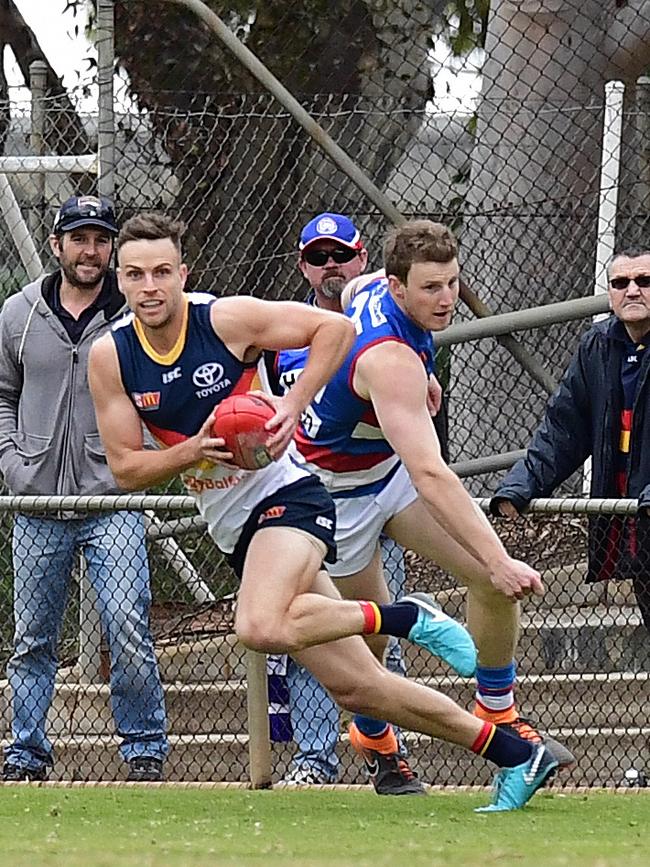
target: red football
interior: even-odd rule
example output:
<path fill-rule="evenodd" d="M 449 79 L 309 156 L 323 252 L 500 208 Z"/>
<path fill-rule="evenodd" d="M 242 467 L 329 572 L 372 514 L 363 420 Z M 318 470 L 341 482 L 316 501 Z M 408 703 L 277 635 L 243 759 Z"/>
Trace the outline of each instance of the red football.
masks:
<path fill-rule="evenodd" d="M 249 393 L 231 395 L 218 404 L 214 414 L 212 432 L 215 437 L 222 437 L 225 441 L 227 449 L 233 454 L 233 462 L 241 468 L 251 470 L 260 469 L 268 465 L 273 460 L 265 445 L 271 433 L 264 429 L 264 425 L 275 415 L 275 411 L 261 399 Z"/>

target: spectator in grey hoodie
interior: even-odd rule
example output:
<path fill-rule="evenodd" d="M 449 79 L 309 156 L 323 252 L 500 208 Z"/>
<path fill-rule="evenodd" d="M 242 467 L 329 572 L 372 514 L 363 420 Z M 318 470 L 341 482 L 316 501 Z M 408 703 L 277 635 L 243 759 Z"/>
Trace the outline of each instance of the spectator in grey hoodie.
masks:
<path fill-rule="evenodd" d="M 83 553 L 110 652 L 112 710 L 130 780 L 155 781 L 162 779 L 164 759 L 168 750 L 163 692 L 148 623 L 151 600 L 148 562 L 142 515 L 122 510 L 114 513 L 15 514 L 13 539 L 15 646 L 8 668 L 13 704 L 12 743 L 5 749 L 4 780 L 45 780 L 52 763 L 52 746 L 46 735 L 46 720 L 52 698 L 57 664 L 57 644 L 64 612 L 67 589 L 77 552 Z M 58 211 L 49 244 L 60 265 L 59 270 L 28 285 L 6 301 L 0 314 L 0 472 L 13 495 L 102 495 L 119 493 L 101 445 L 87 379 L 87 360 L 91 343 L 126 311 L 110 262 L 117 228 L 112 204 L 105 198 L 82 196 L 69 198 Z"/>

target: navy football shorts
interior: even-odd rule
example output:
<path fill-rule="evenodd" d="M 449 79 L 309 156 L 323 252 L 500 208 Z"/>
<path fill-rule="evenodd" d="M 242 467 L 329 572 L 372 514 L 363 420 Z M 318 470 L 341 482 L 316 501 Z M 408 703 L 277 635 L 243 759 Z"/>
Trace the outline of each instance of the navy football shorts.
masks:
<path fill-rule="evenodd" d="M 256 531 L 264 528 L 282 526 L 296 528 L 322 541 L 326 547 L 325 561 L 333 564 L 336 560 L 335 526 L 336 520 L 335 507 L 332 499 L 322 483 L 313 474 L 305 478 L 281 488 L 260 502 L 254 509 L 244 525 L 234 550 L 225 556 L 237 575 L 241 579 L 246 554 L 252 538 Z"/>

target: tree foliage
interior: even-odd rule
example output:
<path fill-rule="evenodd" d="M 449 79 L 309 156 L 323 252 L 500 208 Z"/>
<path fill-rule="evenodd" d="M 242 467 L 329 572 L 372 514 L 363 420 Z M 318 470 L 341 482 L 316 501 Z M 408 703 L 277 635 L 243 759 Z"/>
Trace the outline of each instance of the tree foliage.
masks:
<path fill-rule="evenodd" d="M 353 185 L 325 159 L 300 129 L 190 11 L 162 0 L 117 0 L 115 7 L 117 61 L 128 74 L 131 92 L 140 109 L 145 109 L 180 181 L 179 211 L 190 227 L 188 251 L 198 270 L 212 273 L 237 249 L 271 261 L 278 245 L 278 227 L 282 227 L 293 249 L 300 224 L 317 209 L 353 210 L 363 201 Z M 445 0 L 308 0 L 291 4 L 283 0 L 209 0 L 208 5 L 232 28 L 270 71 L 311 111 L 317 114 L 332 136 L 380 185 L 412 136 L 431 93 L 429 61 L 432 34 L 443 19 Z M 237 291 L 250 291 L 252 271 L 248 266 L 228 278 Z M 255 280 L 268 284 L 277 277 L 277 261 L 255 273 Z M 304 191 L 299 201 L 295 191 Z"/>

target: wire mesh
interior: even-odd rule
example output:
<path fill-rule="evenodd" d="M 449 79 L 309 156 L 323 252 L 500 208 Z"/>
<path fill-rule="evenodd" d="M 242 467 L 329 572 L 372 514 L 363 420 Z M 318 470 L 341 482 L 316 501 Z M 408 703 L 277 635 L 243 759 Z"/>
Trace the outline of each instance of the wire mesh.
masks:
<path fill-rule="evenodd" d="M 155 754 L 156 739 L 166 730 L 170 745 L 164 771 L 168 780 L 245 781 L 249 779 L 244 652 L 233 635 L 234 578 L 199 521 L 160 508 L 149 526 L 148 556 L 153 603 L 150 622 L 165 705 L 153 699 L 147 716 L 147 698 L 158 677 L 138 648 L 130 647 L 130 670 L 122 671 L 124 641 L 133 640 L 134 616 L 146 593 L 133 603 L 134 573 L 140 568 L 133 527 L 125 511 L 59 521 L 40 513 L 29 518 L 39 533 L 30 537 L 23 526 L 12 532 L 17 579 L 11 571 L 12 517 L 3 511 L 2 578 L 0 589 L 2 667 L 12 679 L 2 681 L 4 746 L 25 742 L 27 729 L 11 730 L 12 720 L 35 719 L 34 704 L 48 712 L 49 683 L 54 683 L 54 661 L 58 656 L 58 671 L 47 722 L 41 729 L 52 745 L 50 779 L 103 780 L 124 779 L 129 769 L 123 754 L 147 730 L 146 749 Z M 650 663 L 650 649 L 638 602 L 649 615 L 650 580 L 622 571 L 604 582 L 586 583 L 588 518 L 569 501 L 563 501 L 554 514 L 536 510 L 515 521 L 497 520 L 496 526 L 510 550 L 541 570 L 547 593 L 523 606 L 516 695 L 520 712 L 576 754 L 576 768 L 558 778 L 559 785 L 624 786 L 626 770 L 647 771 L 649 759 L 646 703 Z M 367 783 L 365 768 L 346 740 L 349 715 L 341 714 L 325 692 L 294 664 L 288 675 L 290 726 L 270 728 L 280 738 L 273 745 L 273 781 L 296 778 L 296 768 L 310 769 L 320 782 Z M 112 552 L 111 571 L 103 576 L 105 604 L 114 605 L 104 620 L 97 678 L 88 678 L 81 661 L 78 561 L 70 559 L 70 598 L 57 642 L 56 616 L 67 573 L 61 550 L 84 551 L 90 567 L 99 550 Z M 466 751 L 405 731 L 400 746 L 420 778 L 429 784 L 488 784 L 491 768 Z M 447 613 L 464 618 L 466 591 L 433 564 L 388 542 L 384 546 L 384 563 L 391 590 L 397 595 L 416 589 L 431 592 Z M 390 647 L 386 664 L 472 708 L 475 688 L 473 681 L 455 676 L 447 667 L 407 641 Z M 14 649 L 12 581 L 30 589 L 31 629 L 20 629 Z M 215 598 L 198 604 L 188 580 L 189 568 Z M 178 553 L 160 547 L 161 538 L 173 539 L 186 558 L 186 572 L 178 570 Z M 287 707 L 287 698 L 270 705 L 271 721 Z M 42 550 L 50 559 L 44 573 L 38 555 Z M 70 545 L 61 544 L 64 531 Z"/>
<path fill-rule="evenodd" d="M 251 3 L 210 4 L 407 217 L 424 216 L 452 224 L 460 236 L 463 276 L 495 313 L 589 294 L 604 275 L 596 255 L 599 201 L 617 189 L 616 219 L 606 227 L 618 248 L 645 242 L 650 201 L 649 100 L 645 11 L 614 2 L 463 3 L 357 0 Z M 377 267 L 386 219 L 325 156 L 284 109 L 249 76 L 187 11 L 167 3 L 117 0 L 115 45 L 122 76 L 115 85 L 116 203 L 121 220 L 140 210 L 159 209 L 184 218 L 191 287 L 220 294 L 303 299 L 307 289 L 296 267 L 297 238 L 303 224 L 321 210 L 341 211 L 353 217 Z M 574 750 L 579 764 L 565 780 L 586 785 L 622 785 L 627 767 L 648 768 L 648 731 L 643 709 L 649 667 L 647 635 L 638 612 L 647 568 L 586 586 L 587 519 L 574 513 L 555 517 L 533 514 L 515 523 L 496 523 L 511 549 L 542 570 L 548 589 L 544 600 L 524 610 L 519 657 L 519 700 L 523 710 Z M 188 562 L 156 541 L 150 526 L 151 627 L 165 690 L 170 742 L 169 779 L 247 779 L 244 666 L 232 634 L 233 578 L 212 543 L 192 524 L 177 526 L 168 538 L 180 545 Z M 448 394 L 450 459 L 463 460 L 524 447 L 539 422 L 547 395 L 495 340 L 485 339 L 452 350 Z M 56 759 L 52 773 L 67 779 L 123 777 L 107 681 L 85 685 L 78 665 L 80 604 L 74 579 L 59 642 L 60 672 L 49 718 Z M 94 173 L 9 176 L 17 208 L 5 197 L 0 290 L 4 298 L 26 283 L 26 263 L 15 243 L 23 221 L 45 267 L 56 267 L 46 243 L 57 205 L 74 192 L 95 192 Z M 97 119 L 89 110 L 86 85 L 69 99 L 50 90 L 41 100 L 47 154 L 93 153 L 97 145 Z M 489 771 L 454 749 L 406 734 L 404 744 L 422 778 L 433 783 L 488 782 Z M 519 334 L 517 339 L 558 380 L 588 323 L 582 321 Z M 391 575 L 404 565 L 407 588 L 433 589 L 449 613 L 463 614 L 464 596 L 447 577 L 414 556 L 392 551 L 386 569 Z M 603 143 L 613 123 L 606 110 L 605 83 L 615 77 L 627 80 L 618 174 L 601 179 Z M 4 155 L 30 155 L 31 106 L 7 98 L 1 103 Z M 471 706 L 473 689 L 405 646 L 401 655 L 407 671 Z M 321 715 L 340 756 L 335 775 L 341 782 L 365 781 L 364 771 L 340 735 L 346 727 L 332 708 Z M 1 523 L 2 623 L 12 621 L 11 519 L 5 513 Z M 294 745 L 274 746 L 275 780 L 290 772 Z M 198 601 L 179 573 L 206 586 L 215 601 Z M 2 667 L 13 654 L 13 639 L 6 625 L 2 633 Z M 497 477 L 487 476 L 472 484 L 476 494 L 492 490 Z M 4 740 L 9 740 L 10 690 L 5 682 Z M 474 98 L 454 96 L 459 75 Z M 577 492 L 582 480 L 575 476 L 563 490 Z M 104 641 L 101 671 L 106 679 L 108 649 Z"/>

